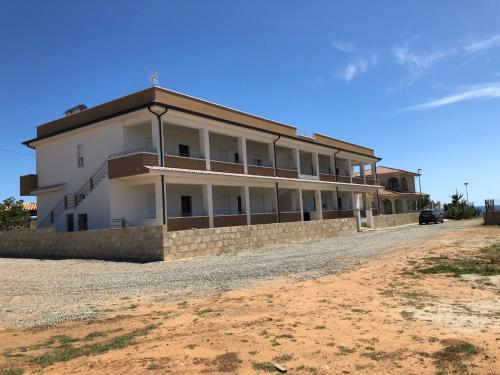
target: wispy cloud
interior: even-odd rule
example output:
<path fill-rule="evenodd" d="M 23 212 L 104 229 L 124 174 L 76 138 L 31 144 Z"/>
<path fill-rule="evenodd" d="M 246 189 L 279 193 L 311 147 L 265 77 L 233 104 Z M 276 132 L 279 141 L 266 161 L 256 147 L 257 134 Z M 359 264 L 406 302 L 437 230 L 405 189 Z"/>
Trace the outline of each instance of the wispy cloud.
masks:
<path fill-rule="evenodd" d="M 345 42 L 337 41 L 331 41 L 331 45 L 336 49 L 341 52 L 346 53 L 354 53 L 358 50 L 357 49 L 354 43 Z"/>
<path fill-rule="evenodd" d="M 494 48 L 500 48 L 500 34 L 483 39 L 472 41 L 469 39 L 468 41 L 460 40 L 448 45 L 435 48 L 431 50 L 417 50 L 413 46 L 421 37 L 417 35 L 409 39 L 400 45 L 392 48 L 393 55 L 398 63 L 408 69 L 408 75 L 401 80 L 399 84 L 399 88 L 406 88 L 411 86 L 422 77 L 431 72 L 435 66 L 453 57 L 460 57 L 473 56 L 474 54 Z"/>
<path fill-rule="evenodd" d="M 500 97 L 500 82 L 494 82 L 486 84 L 471 86 L 455 94 L 436 99 L 417 105 L 404 108 L 403 111 L 421 111 L 435 108 L 470 100 L 477 99 L 491 99 Z"/>
<path fill-rule="evenodd" d="M 473 42 L 468 44 L 464 46 L 464 50 L 469 53 L 472 53 L 479 52 L 493 48 L 497 48 L 500 47 L 500 35 L 496 35 L 489 38 Z"/>
<path fill-rule="evenodd" d="M 358 59 L 358 60 L 354 62 L 347 65 L 340 74 L 340 77 L 346 81 L 348 83 L 352 80 L 358 75 L 367 71 L 368 64 L 366 60 L 362 59 Z"/>

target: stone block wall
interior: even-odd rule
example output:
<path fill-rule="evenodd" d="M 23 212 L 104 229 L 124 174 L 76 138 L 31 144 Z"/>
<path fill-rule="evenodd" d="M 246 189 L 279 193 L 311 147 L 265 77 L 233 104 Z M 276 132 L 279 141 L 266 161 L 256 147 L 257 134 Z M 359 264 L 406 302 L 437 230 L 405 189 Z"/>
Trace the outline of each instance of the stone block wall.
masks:
<path fill-rule="evenodd" d="M 164 229 L 164 236 L 165 260 L 181 259 L 196 256 L 213 255 L 267 246 L 322 239 L 343 234 L 352 234 L 357 232 L 356 219 L 352 218 L 317 221 L 278 223 L 203 229 L 196 229 L 179 232 L 169 232 Z"/>
<path fill-rule="evenodd" d="M 201 229 L 194 229 L 170 232 L 164 226 L 157 226 L 83 231 L 79 232 L 59 233 L 51 229 L 26 229 L 0 232 L 0 257 L 51 258 L 80 258 L 110 260 L 149 261 L 170 260 L 186 258 L 195 256 L 212 255 L 268 246 L 313 240 L 318 240 L 339 235 L 353 234 L 357 232 L 357 222 L 354 217 L 317 221 L 276 223 Z M 375 227 L 380 228 L 396 226 L 418 222 L 418 213 L 386 215 L 373 217 Z"/>
<path fill-rule="evenodd" d="M 410 224 L 418 223 L 418 219 L 419 213 L 417 212 L 411 212 L 413 213 L 408 213 L 387 215 L 383 215 L 373 216 L 374 227 L 377 229 L 380 228 L 394 227 L 403 225 Z"/>
<path fill-rule="evenodd" d="M 53 228 L 45 229 L 33 229 L 5 231 L 0 232 L 0 257 L 46 258 L 79 258 L 109 260 L 154 261 L 163 260 L 163 227 L 155 227 L 142 227 L 118 229 L 108 229 L 61 233 L 55 232 Z"/>
<path fill-rule="evenodd" d="M 500 225 L 500 211 L 495 211 L 493 212 L 486 212 L 484 215 L 484 224 L 487 225 Z"/>

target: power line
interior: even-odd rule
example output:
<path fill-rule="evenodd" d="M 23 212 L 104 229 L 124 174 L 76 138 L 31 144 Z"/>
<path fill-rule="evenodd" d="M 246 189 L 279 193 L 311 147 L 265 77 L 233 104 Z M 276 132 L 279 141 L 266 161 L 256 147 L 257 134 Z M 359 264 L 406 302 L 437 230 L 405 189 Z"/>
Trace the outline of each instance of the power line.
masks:
<path fill-rule="evenodd" d="M 28 156 L 34 156 L 34 154 L 28 153 L 12 150 L 0 148 L 0 152 L 5 152 L 17 154 Z"/>

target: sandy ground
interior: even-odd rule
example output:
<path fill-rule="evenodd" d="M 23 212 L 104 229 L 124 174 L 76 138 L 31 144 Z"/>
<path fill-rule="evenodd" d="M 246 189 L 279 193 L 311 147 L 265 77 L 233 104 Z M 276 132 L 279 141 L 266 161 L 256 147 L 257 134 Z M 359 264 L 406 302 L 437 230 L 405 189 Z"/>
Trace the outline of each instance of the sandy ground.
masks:
<path fill-rule="evenodd" d="M 397 251 L 366 263 L 352 270 L 303 282 L 292 277 L 283 277 L 256 288 L 223 293 L 214 297 L 177 303 L 158 302 L 154 297 L 109 301 L 109 317 L 98 321 L 76 322 L 44 330 L 24 329 L 0 331 L 0 368 L 24 369 L 25 373 L 74 374 L 146 373 L 151 374 L 235 373 L 240 374 L 270 373 L 273 369 L 268 363 L 278 363 L 293 374 L 418 374 L 453 373 L 500 374 L 500 293 L 498 276 L 481 277 L 475 276 L 453 277 L 445 275 L 431 275 L 414 272 L 416 266 L 424 257 L 470 253 L 489 244 L 500 243 L 500 228 L 463 229 L 444 235 L 441 239 Z M 47 355 L 61 350 L 63 340 L 50 343 L 56 335 L 69 335 L 74 340 L 73 347 L 104 345 L 114 338 L 133 335 L 133 339 L 122 346 L 46 365 Z M 449 344 L 464 341 L 479 348 L 475 355 L 442 364 L 439 355 Z"/>

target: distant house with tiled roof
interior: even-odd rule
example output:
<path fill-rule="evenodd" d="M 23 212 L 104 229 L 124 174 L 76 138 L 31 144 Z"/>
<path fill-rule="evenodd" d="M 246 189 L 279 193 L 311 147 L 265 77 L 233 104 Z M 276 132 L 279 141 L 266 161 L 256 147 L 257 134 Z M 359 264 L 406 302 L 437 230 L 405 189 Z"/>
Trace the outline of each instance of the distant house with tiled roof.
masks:
<path fill-rule="evenodd" d="M 372 196 L 373 200 L 378 200 L 382 214 L 386 214 L 412 212 L 417 211 L 417 200 L 420 195 L 429 195 L 422 193 L 416 191 L 415 177 L 420 175 L 414 172 L 383 166 L 378 166 L 376 171 L 378 182 L 383 188 L 378 190 L 378 196 Z M 371 171 L 367 170 L 365 175 L 370 177 Z"/>

